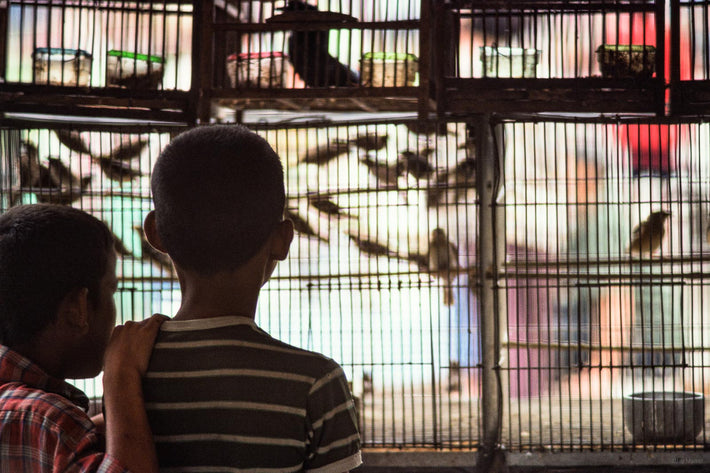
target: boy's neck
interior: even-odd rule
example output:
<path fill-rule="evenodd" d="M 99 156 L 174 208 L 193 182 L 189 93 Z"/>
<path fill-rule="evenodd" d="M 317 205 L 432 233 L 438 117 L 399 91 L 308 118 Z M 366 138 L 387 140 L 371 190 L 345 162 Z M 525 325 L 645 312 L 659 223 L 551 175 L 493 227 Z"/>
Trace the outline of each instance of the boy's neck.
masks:
<path fill-rule="evenodd" d="M 202 276 L 192 273 L 187 273 L 178 270 L 182 296 L 181 306 L 174 316 L 175 320 L 185 320 L 226 316 L 241 316 L 254 319 L 255 315 L 259 292 L 261 287 L 261 281 L 251 276 L 247 272 L 239 271 L 211 276 Z"/>

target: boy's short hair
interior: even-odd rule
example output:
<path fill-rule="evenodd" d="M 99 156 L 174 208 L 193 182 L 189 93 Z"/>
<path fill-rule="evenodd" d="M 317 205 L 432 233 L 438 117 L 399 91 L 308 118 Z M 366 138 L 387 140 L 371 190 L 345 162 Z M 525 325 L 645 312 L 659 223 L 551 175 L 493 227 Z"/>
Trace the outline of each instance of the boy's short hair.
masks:
<path fill-rule="evenodd" d="M 105 223 L 83 211 L 71 207 L 48 204 L 34 204 L 15 207 L 0 215 L 0 343 L 12 347 L 31 342 L 33 338 L 56 319 L 59 306 L 63 298 L 73 290 L 87 287 L 90 304 L 98 304 L 100 282 L 107 269 L 109 255 L 113 250 L 113 236 Z"/>
<path fill-rule="evenodd" d="M 205 275 L 237 269 L 255 255 L 283 217 L 285 205 L 284 174 L 282 165 L 278 156 L 265 139 L 241 125 L 211 125 L 192 129 L 179 135 L 163 150 L 154 166 L 151 184 L 156 216 L 157 231 L 164 248 L 178 266 Z"/>

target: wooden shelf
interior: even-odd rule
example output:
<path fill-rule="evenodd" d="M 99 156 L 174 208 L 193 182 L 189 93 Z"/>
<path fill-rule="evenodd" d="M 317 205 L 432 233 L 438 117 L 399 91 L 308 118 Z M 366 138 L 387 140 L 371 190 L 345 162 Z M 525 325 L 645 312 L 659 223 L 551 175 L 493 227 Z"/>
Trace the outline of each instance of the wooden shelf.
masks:
<path fill-rule="evenodd" d="M 132 90 L 117 88 L 96 88 L 45 86 L 26 84 L 4 84 L 0 93 L 0 109 L 9 112 L 37 113 L 99 117 L 106 117 L 146 119 L 180 123 L 186 123 L 191 121 L 190 93 L 186 91 Z"/>
<path fill-rule="evenodd" d="M 401 111 L 418 111 L 419 95 L 421 91 L 419 87 L 342 87 L 340 88 L 276 89 L 220 89 L 211 91 L 213 102 L 223 106 L 240 110 L 249 109 L 277 109 L 297 111 L 309 111 L 313 110 L 332 111 L 396 112 Z"/>
<path fill-rule="evenodd" d="M 462 115 L 469 113 L 482 113 L 494 110 L 501 113 L 512 112 L 534 113 L 538 112 L 619 113 L 662 113 L 664 105 L 663 99 L 664 85 L 662 81 L 654 79 L 641 82 L 632 80 L 616 80 L 597 78 L 558 79 L 445 79 L 442 84 L 444 89 L 437 98 L 437 110 L 439 114 Z"/>

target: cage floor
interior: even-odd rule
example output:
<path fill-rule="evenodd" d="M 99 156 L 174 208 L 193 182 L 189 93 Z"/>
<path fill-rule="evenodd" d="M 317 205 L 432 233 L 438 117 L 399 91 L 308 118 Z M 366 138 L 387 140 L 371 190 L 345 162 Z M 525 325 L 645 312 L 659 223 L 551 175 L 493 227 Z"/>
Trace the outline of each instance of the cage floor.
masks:
<path fill-rule="evenodd" d="M 680 450 L 703 449 L 710 447 L 710 415 L 705 415 L 703 431 L 698 435 L 694 444 L 676 445 L 645 445 L 635 442 L 631 434 L 625 427 L 623 402 L 621 398 L 601 399 L 560 396 L 549 393 L 535 397 L 513 398 L 503 396 L 501 427 L 501 442 L 509 451 L 526 450 L 554 452 L 588 450 Z M 384 392 L 373 391 L 358 399 L 363 442 L 366 447 L 416 447 L 473 449 L 477 447 L 481 438 L 481 401 L 475 389 L 452 393 L 412 395 L 395 390 Z M 705 411 L 710 414 L 710 402 L 705 398 Z"/>

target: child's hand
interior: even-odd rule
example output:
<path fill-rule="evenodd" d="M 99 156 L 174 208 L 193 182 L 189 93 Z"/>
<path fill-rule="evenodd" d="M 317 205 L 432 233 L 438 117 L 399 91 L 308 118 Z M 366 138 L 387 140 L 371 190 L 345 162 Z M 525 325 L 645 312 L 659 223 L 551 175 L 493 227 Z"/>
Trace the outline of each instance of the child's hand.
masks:
<path fill-rule="evenodd" d="M 114 381 L 120 383 L 126 376 L 131 377 L 137 376 L 139 378 L 146 372 L 155 339 L 161 324 L 170 318 L 163 315 L 155 314 L 142 322 L 128 322 L 124 325 L 116 326 L 113 331 L 105 354 L 104 365 L 104 383 Z"/>

